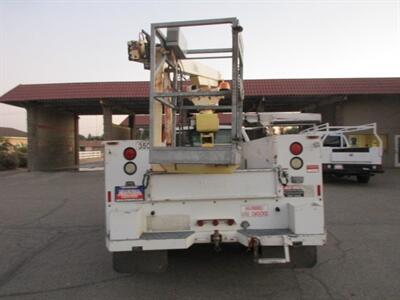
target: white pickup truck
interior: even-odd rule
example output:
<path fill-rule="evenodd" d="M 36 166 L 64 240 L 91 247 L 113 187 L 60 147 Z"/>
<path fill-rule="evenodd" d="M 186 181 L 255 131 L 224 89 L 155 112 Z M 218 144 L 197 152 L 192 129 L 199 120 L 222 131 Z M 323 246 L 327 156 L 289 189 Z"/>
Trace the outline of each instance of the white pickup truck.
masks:
<path fill-rule="evenodd" d="M 321 138 L 323 147 L 322 148 L 323 171 L 325 175 L 333 175 L 338 177 L 347 176 L 356 176 L 359 183 L 368 183 L 371 176 L 383 172 L 382 163 L 382 141 L 377 132 L 376 123 L 354 126 L 331 126 L 327 123 L 322 125 L 311 127 L 301 132 L 307 135 L 311 136 L 315 135 Z M 372 133 L 374 144 L 370 145 L 360 146 L 355 136 L 358 132 L 364 134 L 367 132 Z"/>

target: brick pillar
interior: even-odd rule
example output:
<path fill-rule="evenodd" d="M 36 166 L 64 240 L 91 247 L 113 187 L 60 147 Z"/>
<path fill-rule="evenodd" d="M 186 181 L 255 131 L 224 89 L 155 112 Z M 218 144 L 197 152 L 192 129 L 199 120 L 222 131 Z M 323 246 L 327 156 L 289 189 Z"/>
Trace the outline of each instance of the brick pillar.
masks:
<path fill-rule="evenodd" d="M 79 115 L 75 114 L 74 117 L 74 125 L 75 133 L 74 131 L 75 145 L 75 165 L 77 170 L 79 170 L 79 152 L 80 148 L 79 143 L 80 140 L 79 135 Z"/>
<path fill-rule="evenodd" d="M 34 171 L 37 163 L 37 145 L 38 141 L 37 136 L 37 127 L 35 126 L 37 118 L 37 108 L 34 104 L 30 104 L 26 106 L 27 114 L 27 134 L 28 138 L 27 153 L 27 165 L 28 171 Z"/>
<path fill-rule="evenodd" d="M 28 147 L 28 171 L 47 171 L 70 170 L 76 168 L 75 159 L 76 152 L 75 147 L 76 143 L 75 138 L 74 114 L 60 110 L 48 108 L 42 106 L 38 104 L 31 104 L 27 107 Z"/>

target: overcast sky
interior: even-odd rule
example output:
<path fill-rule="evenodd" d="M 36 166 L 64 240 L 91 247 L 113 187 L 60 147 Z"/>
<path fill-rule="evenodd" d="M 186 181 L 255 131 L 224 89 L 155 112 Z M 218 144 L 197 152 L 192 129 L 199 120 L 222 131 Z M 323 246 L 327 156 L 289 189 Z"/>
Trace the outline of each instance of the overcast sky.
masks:
<path fill-rule="evenodd" d="M 0 0 L 0 95 L 20 84 L 38 83 L 148 80 L 149 74 L 141 65 L 127 61 L 126 41 L 135 39 L 142 28 L 148 30 L 152 22 L 228 17 L 238 17 L 244 29 L 243 34 L 245 49 L 245 78 L 313 78 L 336 77 L 400 77 L 400 0 L 373 0 L 259 1 L 189 1 L 10 1 Z M 26 130 L 26 114 L 24 109 L 0 104 L 0 125 Z M 188 36 L 189 46 L 203 45 L 207 48 L 214 44 L 223 43 L 225 38 L 220 39 L 220 29 L 205 34 L 195 31 Z M 102 134 L 101 117 L 81 117 L 80 132 L 86 134 Z"/>

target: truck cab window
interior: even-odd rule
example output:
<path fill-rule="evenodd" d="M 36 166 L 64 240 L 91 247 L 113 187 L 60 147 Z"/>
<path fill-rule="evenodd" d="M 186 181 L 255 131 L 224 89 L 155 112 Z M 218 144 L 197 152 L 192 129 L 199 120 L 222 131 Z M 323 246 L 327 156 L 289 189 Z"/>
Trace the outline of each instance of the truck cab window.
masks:
<path fill-rule="evenodd" d="M 339 136 L 327 136 L 324 141 L 323 146 L 328 147 L 341 147 L 341 137 Z"/>

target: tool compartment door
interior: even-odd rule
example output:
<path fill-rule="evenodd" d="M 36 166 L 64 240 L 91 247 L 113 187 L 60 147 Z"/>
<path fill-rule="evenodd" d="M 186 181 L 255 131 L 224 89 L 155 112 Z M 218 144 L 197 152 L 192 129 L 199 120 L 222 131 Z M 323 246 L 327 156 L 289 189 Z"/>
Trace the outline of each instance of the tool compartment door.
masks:
<path fill-rule="evenodd" d="M 262 170 L 239 170 L 231 174 L 152 174 L 150 180 L 149 185 L 146 191 L 147 194 L 146 199 L 155 201 L 180 200 L 207 200 L 230 199 L 252 199 L 276 197 L 276 185 L 275 172 L 271 169 Z M 179 182 L 179 188 L 177 188 L 177 182 Z"/>

